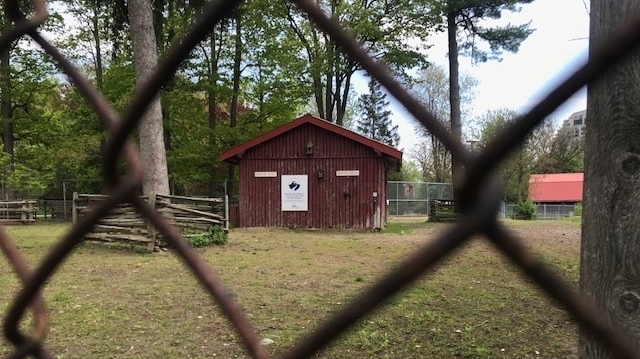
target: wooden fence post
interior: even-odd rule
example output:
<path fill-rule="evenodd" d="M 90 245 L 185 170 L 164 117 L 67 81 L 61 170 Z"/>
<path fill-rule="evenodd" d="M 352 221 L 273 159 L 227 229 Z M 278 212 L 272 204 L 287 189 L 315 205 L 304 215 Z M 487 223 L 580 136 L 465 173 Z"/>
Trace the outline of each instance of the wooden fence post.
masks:
<path fill-rule="evenodd" d="M 76 224 L 78 220 L 77 215 L 77 205 L 78 197 L 78 192 L 73 192 L 72 207 L 72 222 L 74 225 Z"/>
<path fill-rule="evenodd" d="M 145 218 L 145 221 L 147 221 L 147 230 L 148 232 L 147 237 L 149 241 L 147 245 L 147 251 L 153 252 L 156 242 L 156 233 L 155 228 L 151 222 Z M 149 193 L 148 198 L 148 204 L 154 209 L 156 209 L 156 202 L 157 198 L 155 193 Z"/>
<path fill-rule="evenodd" d="M 229 216 L 230 212 L 229 207 L 229 197 L 226 193 L 225 195 L 224 204 L 224 211 L 225 219 L 224 217 L 225 223 L 225 231 L 229 232 Z"/>
<path fill-rule="evenodd" d="M 33 201 L 29 201 L 27 206 L 28 208 L 28 220 L 30 223 L 35 221 L 35 212 L 34 203 Z"/>

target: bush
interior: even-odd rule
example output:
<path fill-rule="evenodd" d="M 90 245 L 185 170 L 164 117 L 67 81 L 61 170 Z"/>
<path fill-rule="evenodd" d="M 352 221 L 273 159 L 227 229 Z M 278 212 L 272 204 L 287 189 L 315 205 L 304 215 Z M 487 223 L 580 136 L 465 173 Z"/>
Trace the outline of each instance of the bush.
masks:
<path fill-rule="evenodd" d="M 536 218 L 536 207 L 531 200 L 520 201 L 516 206 L 515 219 L 531 220 Z"/>
<path fill-rule="evenodd" d="M 582 203 L 577 203 L 575 206 L 575 211 L 573 215 L 576 216 L 582 216 Z"/>
<path fill-rule="evenodd" d="M 211 226 L 207 232 L 203 233 L 199 233 L 189 234 L 184 237 L 193 247 L 200 247 L 210 245 L 222 245 L 226 244 L 228 240 L 228 236 L 226 231 L 219 226 Z"/>

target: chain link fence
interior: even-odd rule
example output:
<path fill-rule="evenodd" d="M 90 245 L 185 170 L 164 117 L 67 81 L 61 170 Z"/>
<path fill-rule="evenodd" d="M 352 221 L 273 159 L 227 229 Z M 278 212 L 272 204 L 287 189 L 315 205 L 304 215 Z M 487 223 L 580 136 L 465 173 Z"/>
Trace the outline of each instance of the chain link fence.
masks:
<path fill-rule="evenodd" d="M 537 219 L 556 219 L 571 216 L 577 215 L 580 204 L 547 204 L 544 203 L 540 204 L 535 204 L 536 209 L 535 214 Z M 515 218 L 517 212 L 516 207 L 517 209 L 517 204 L 507 204 L 503 206 L 504 210 L 503 217 L 508 218 Z"/>
<path fill-rule="evenodd" d="M 637 347 L 613 326 L 604 314 L 534 256 L 521 241 L 503 227 L 496 219 L 503 191 L 494 173 L 496 166 L 512 152 L 541 121 L 576 92 L 618 62 L 638 44 L 640 37 L 640 20 L 609 40 L 604 48 L 591 52 L 587 63 L 517 121 L 502 132 L 480 153 L 472 154 L 446 129 L 444 125 L 402 87 L 383 63 L 375 60 L 334 19 L 327 17 L 314 0 L 294 0 L 295 4 L 320 28 L 324 30 L 346 54 L 386 88 L 425 128 L 442 142 L 456 159 L 466 167 L 466 176 L 457 196 L 463 215 L 460 221 L 446 229 L 436 240 L 417 250 L 378 281 L 363 291 L 350 303 L 283 354 L 283 358 L 309 358 L 351 328 L 365 316 L 442 261 L 455 250 L 473 238 L 487 238 L 520 268 L 535 283 L 569 313 L 594 339 L 602 341 L 617 358 L 640 358 Z M 44 337 L 50 325 L 42 289 L 97 222 L 118 204 L 129 203 L 153 224 L 221 309 L 251 357 L 265 359 L 268 355 L 244 313 L 237 306 L 218 276 L 180 236 L 178 231 L 136 195 L 141 185 L 143 172 L 139 154 L 131 137 L 145 108 L 169 80 L 194 47 L 205 38 L 215 24 L 232 15 L 239 0 L 220 0 L 208 4 L 199 19 L 182 39 L 171 48 L 151 79 L 139 88 L 124 111 L 120 115 L 110 107 L 102 94 L 49 42 L 40 35 L 39 28 L 47 17 L 46 4 L 41 0 L 32 0 L 32 14 L 28 17 L 19 11 L 17 1 L 6 1 L 5 8 L 14 25 L 0 36 L 0 50 L 6 50 L 18 37 L 29 36 L 51 56 L 88 101 L 110 133 L 103 154 L 104 182 L 109 194 L 105 201 L 70 229 L 32 270 L 14 241 L 4 231 L 0 231 L 0 247 L 22 283 L 13 300 L 4 310 L 4 337 L 15 346 L 10 358 L 34 357 L 43 358 L 56 357 L 44 347 Z M 29 309 L 33 312 L 32 328 L 28 333 L 21 320 Z M 115 169 L 122 157 L 127 165 L 127 175 L 120 177 Z M 415 356 L 429 356 L 418 351 Z"/>
<path fill-rule="evenodd" d="M 392 216 L 427 216 L 430 212 L 430 205 L 429 201 L 435 199 L 453 199 L 453 185 L 448 183 L 414 182 L 396 181 L 387 181 L 388 214 Z"/>

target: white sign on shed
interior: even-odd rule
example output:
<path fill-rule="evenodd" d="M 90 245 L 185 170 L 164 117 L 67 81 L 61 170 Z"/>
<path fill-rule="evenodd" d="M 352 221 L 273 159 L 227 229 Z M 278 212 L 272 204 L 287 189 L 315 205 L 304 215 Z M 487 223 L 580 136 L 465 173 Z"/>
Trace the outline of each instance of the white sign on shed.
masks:
<path fill-rule="evenodd" d="M 281 195 L 282 211 L 308 211 L 308 175 L 281 175 Z"/>

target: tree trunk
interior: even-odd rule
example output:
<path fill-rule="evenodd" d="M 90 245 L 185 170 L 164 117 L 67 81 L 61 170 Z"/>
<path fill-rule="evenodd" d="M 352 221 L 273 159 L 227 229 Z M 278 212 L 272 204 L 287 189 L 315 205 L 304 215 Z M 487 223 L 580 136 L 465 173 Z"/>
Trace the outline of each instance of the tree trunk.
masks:
<path fill-rule="evenodd" d="M 236 127 L 238 120 L 238 102 L 240 87 L 242 52 L 242 37 L 241 8 L 236 8 L 235 17 L 236 32 L 235 37 L 235 49 L 233 75 L 233 89 L 230 113 L 230 127 Z M 230 163 L 228 164 L 227 187 L 227 194 L 230 198 L 233 196 L 234 188 L 235 165 Z"/>
<path fill-rule="evenodd" d="M 208 138 L 210 151 L 216 148 L 216 138 L 215 133 L 218 121 L 217 112 L 216 90 L 217 86 L 218 70 L 218 58 L 216 50 L 216 34 L 215 29 L 211 29 L 210 41 L 210 60 L 209 75 L 208 98 L 208 116 L 209 134 Z M 218 180 L 217 176 L 220 170 L 219 166 L 217 161 L 213 161 L 210 165 L 209 195 L 214 198 L 220 194 L 217 191 L 218 185 L 217 180 Z"/>
<path fill-rule="evenodd" d="M 8 177 L 13 173 L 14 167 L 14 139 L 12 115 L 12 102 L 11 95 L 12 91 L 11 78 L 10 55 L 10 45 L 0 54 L 0 89 L 2 90 L 0 96 L 0 111 L 2 118 L 2 130 L 3 150 L 8 156 L 9 161 L 4 169 L 3 177 L 4 181 L 2 188 L 3 200 L 11 200 L 14 196 L 13 192 L 8 183 Z"/>
<path fill-rule="evenodd" d="M 591 297 L 602 311 L 608 313 L 612 322 L 630 335 L 635 343 L 640 342 L 640 253 L 640 225 L 638 219 L 640 212 L 640 103 L 637 98 L 640 91 L 640 51 L 636 50 L 628 59 L 608 72 L 605 77 L 588 85 L 587 110 L 589 125 L 585 143 L 585 183 L 580 275 L 580 286 L 583 293 Z M 640 15 L 640 2 L 628 0 L 609 1 L 601 0 L 591 0 L 590 47 L 591 52 L 607 42 L 620 25 Z M 584 329 L 581 333 L 579 350 L 581 358 L 612 358 L 611 354 Z"/>
<path fill-rule="evenodd" d="M 145 172 L 143 180 L 143 193 L 169 194 L 169 188 L 166 155 L 163 134 L 163 122 L 160 98 L 158 97 L 152 101 L 141 119 L 139 126 L 140 147 L 142 162 L 145 166 Z M 151 5 L 150 0 L 129 0 L 128 5 L 130 20 L 131 35 L 133 46 L 136 81 L 137 87 L 146 82 L 157 66 L 157 52 Z"/>
<path fill-rule="evenodd" d="M 345 78 L 343 82 L 343 86 L 342 95 L 338 97 L 339 100 L 337 108 L 337 123 L 344 127 L 344 119 L 346 112 L 346 107 L 347 107 L 350 90 L 351 77 L 354 73 L 350 71 L 346 71 Z M 349 67 L 351 68 L 355 67 L 350 65 Z"/>
<path fill-rule="evenodd" d="M 164 11 L 165 5 L 164 0 L 153 0 L 152 16 L 154 28 L 155 37 L 156 41 L 156 49 L 160 49 L 161 53 L 164 52 L 165 43 L 162 38 L 164 31 L 164 26 L 165 16 Z"/>
<path fill-rule="evenodd" d="M 451 132 L 456 139 L 461 142 L 462 138 L 461 131 L 461 101 L 460 96 L 458 50 L 457 36 L 456 13 L 450 9 L 447 18 L 448 44 L 449 57 L 450 101 L 450 116 Z M 451 171 L 454 196 L 457 193 L 462 177 L 462 167 L 459 159 L 452 155 Z"/>
<path fill-rule="evenodd" d="M 344 120 L 343 116 L 340 116 L 342 88 L 343 84 L 342 74 L 335 70 L 332 76 L 334 76 L 335 92 L 333 98 L 335 118 L 335 123 L 340 126 L 344 126 Z M 335 49 L 335 55 L 336 59 L 334 63 L 334 68 L 338 66 L 338 59 L 339 53 L 338 49 Z"/>
<path fill-rule="evenodd" d="M 124 44 L 123 36 L 122 32 L 126 25 L 126 13 L 127 5 L 124 0 L 116 0 L 112 2 L 111 25 L 111 31 L 112 51 L 111 61 L 117 61 L 123 54 L 123 48 L 127 48 Z"/>
<path fill-rule="evenodd" d="M 96 56 L 95 60 L 96 82 L 96 86 L 99 90 L 103 90 L 103 71 L 101 42 L 99 22 L 99 13 L 102 6 L 102 0 L 96 0 L 94 4 L 94 13 L 92 19 L 92 31 L 95 48 Z"/>
<path fill-rule="evenodd" d="M 335 122 L 333 115 L 333 108 L 334 104 L 333 97 L 333 91 L 334 83 L 333 85 L 334 75 L 334 67 L 335 65 L 333 59 L 334 59 L 332 51 L 328 51 L 327 54 L 329 59 L 328 64 L 327 70 L 324 75 L 326 83 L 324 88 L 325 92 L 325 115 L 324 119 L 331 122 Z M 328 48 L 332 48 L 332 44 L 330 43 L 326 45 Z"/>

